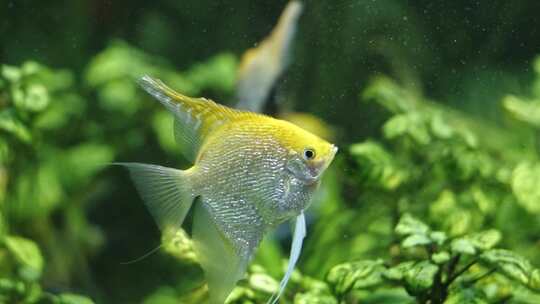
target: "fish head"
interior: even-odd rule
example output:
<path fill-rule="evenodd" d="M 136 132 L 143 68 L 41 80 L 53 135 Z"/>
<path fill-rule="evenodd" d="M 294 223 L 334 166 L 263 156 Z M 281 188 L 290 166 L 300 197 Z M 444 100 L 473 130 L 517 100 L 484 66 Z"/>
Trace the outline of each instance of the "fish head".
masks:
<path fill-rule="evenodd" d="M 333 159 L 338 150 L 336 146 L 317 136 L 298 127 L 294 131 L 290 133 L 290 137 L 287 142 L 287 146 L 289 153 L 286 167 L 288 171 L 301 181 L 309 185 L 318 183 L 322 175 Z"/>

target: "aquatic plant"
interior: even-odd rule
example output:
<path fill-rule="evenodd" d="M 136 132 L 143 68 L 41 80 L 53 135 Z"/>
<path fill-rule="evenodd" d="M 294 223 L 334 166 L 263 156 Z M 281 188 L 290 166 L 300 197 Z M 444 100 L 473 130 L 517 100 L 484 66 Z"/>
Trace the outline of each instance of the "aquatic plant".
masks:
<path fill-rule="evenodd" d="M 523 95 L 515 93 L 499 100 L 504 119 L 498 123 L 424 97 L 417 89 L 386 76 L 373 77 L 355 102 L 364 112 L 373 114 L 374 132 L 367 137 L 344 138 L 335 166 L 328 174 L 311 213 L 305 249 L 283 298 L 283 303 L 540 303 L 539 283 L 540 175 L 538 152 L 540 58 L 533 63 L 533 76 Z M 120 41 L 114 41 L 84 64 L 83 72 L 51 68 L 34 61 L 0 67 L 0 303 L 178 303 L 201 303 L 207 297 L 203 276 L 191 246 L 189 226 L 161 237 L 132 188 L 119 188 L 127 176 L 103 165 L 116 159 L 166 163 L 179 168 L 185 165 L 171 133 L 172 119 L 137 88 L 132 79 L 140 73 L 152 73 L 187 94 L 208 96 L 220 100 L 232 100 L 237 59 L 232 53 L 221 53 L 177 71 L 168 61 Z M 248 273 L 230 297 L 229 303 L 264 303 L 277 288 L 286 266 L 286 236 L 279 234 L 264 243 Z M 161 242 L 164 247 L 158 253 L 134 264 L 120 264 L 140 256 Z"/>

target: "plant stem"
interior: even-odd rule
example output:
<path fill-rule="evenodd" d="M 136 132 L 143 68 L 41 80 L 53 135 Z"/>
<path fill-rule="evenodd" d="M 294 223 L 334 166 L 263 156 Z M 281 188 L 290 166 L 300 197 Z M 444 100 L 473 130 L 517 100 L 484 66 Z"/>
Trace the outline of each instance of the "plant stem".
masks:
<path fill-rule="evenodd" d="M 464 283 L 467 285 L 472 285 L 484 278 L 490 275 L 495 272 L 497 268 L 492 268 L 485 273 L 481 275 L 466 282 Z"/>
<path fill-rule="evenodd" d="M 450 275 L 445 285 L 447 288 L 454 280 L 465 272 L 471 267 L 478 262 L 477 261 L 476 258 L 469 263 L 466 265 L 461 269 L 451 276 Z"/>
<path fill-rule="evenodd" d="M 434 304 L 437 303 L 443 303 L 446 298 L 448 294 L 446 286 L 442 283 L 442 272 L 443 272 L 442 268 L 439 268 L 439 269 L 435 276 L 433 288 L 431 289 L 430 296 L 431 301 L 430 302 Z"/>
<path fill-rule="evenodd" d="M 453 276 L 455 269 L 460 260 L 461 256 L 460 254 L 455 255 L 457 256 L 452 257 L 452 258 L 448 264 L 448 270 L 447 275 L 449 278 Z"/>

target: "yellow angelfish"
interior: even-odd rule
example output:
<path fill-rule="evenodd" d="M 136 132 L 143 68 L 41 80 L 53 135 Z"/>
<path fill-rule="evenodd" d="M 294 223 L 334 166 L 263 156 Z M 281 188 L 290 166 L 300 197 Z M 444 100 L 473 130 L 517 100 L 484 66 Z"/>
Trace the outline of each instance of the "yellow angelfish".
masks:
<path fill-rule="evenodd" d="M 185 171 L 154 165 L 135 163 L 120 163 L 128 168 L 138 190 L 160 229 L 179 229 L 190 207 L 194 207 L 193 234 L 194 247 L 208 283 L 211 304 L 220 304 L 224 302 L 238 280 L 242 278 L 249 262 L 265 233 L 277 225 L 289 219 L 296 219 L 293 241 L 288 269 L 280 285 L 279 293 L 272 299 L 275 303 L 284 289 L 299 256 L 306 231 L 303 212 L 309 205 L 311 195 L 317 187 L 323 173 L 332 161 L 337 150 L 336 146 L 288 122 L 259 114 L 232 109 L 203 98 L 192 98 L 179 94 L 159 81 L 145 75 L 139 82 L 142 88 L 154 97 L 175 116 L 175 136 L 185 149 L 185 154 L 195 164 Z"/>

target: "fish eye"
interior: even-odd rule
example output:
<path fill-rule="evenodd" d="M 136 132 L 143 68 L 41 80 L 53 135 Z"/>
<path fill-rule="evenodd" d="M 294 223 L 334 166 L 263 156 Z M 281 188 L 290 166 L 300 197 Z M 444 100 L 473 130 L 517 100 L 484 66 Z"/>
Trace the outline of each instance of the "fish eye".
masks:
<path fill-rule="evenodd" d="M 311 148 L 308 148 L 304 149 L 304 154 L 303 152 L 304 159 L 309 160 L 314 159 L 316 155 L 315 150 Z"/>

